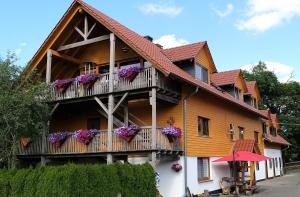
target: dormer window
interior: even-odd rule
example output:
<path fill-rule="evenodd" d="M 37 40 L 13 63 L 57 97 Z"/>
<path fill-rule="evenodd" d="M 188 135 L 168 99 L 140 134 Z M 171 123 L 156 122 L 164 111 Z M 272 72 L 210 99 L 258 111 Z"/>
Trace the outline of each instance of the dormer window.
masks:
<path fill-rule="evenodd" d="M 197 79 L 206 83 L 208 83 L 208 70 L 204 67 L 198 64 L 196 64 L 196 66 L 195 70 L 197 71 L 195 73 L 196 77 L 195 75 L 196 79 Z"/>
<path fill-rule="evenodd" d="M 240 99 L 240 94 L 241 90 L 239 88 L 235 87 L 234 88 L 234 94 L 235 98 Z"/>
<path fill-rule="evenodd" d="M 276 136 L 276 128 L 274 127 L 270 127 L 270 134 L 274 136 Z"/>

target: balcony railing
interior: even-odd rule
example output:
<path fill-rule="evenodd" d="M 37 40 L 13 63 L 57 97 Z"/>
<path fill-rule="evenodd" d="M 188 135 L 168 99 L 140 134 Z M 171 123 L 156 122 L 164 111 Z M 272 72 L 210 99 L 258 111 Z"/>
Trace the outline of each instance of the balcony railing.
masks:
<path fill-rule="evenodd" d="M 157 150 L 158 151 L 180 151 L 180 139 L 173 142 L 170 142 L 167 137 L 161 133 L 160 129 L 157 129 L 156 136 L 156 144 L 154 150 L 152 147 L 151 127 L 142 127 L 142 129 L 134 138 L 130 143 L 118 137 L 113 133 L 112 142 L 112 152 L 136 152 Z M 100 131 L 93 139 L 90 144 L 86 145 L 82 144 L 77 141 L 75 137 L 70 136 L 59 148 L 47 141 L 46 150 L 46 155 L 84 154 L 95 153 L 108 153 L 108 140 L 107 131 Z M 24 147 L 20 144 L 18 151 L 18 155 L 29 156 L 38 155 L 42 155 L 42 139 L 40 138 L 31 143 L 28 147 Z"/>
<path fill-rule="evenodd" d="M 90 89 L 86 89 L 77 81 L 72 82 L 68 88 L 63 92 L 58 91 L 57 87 L 51 87 L 51 93 L 53 100 L 59 100 L 75 98 L 91 96 L 96 95 L 105 94 L 109 92 L 109 73 L 101 75 Z M 114 83 L 113 91 L 118 92 L 132 90 L 152 87 L 152 74 L 153 70 L 150 66 L 139 73 L 134 80 L 130 82 L 126 79 L 119 77 L 117 73 L 115 73 L 114 78 Z M 161 74 L 156 71 L 156 81 L 157 87 L 165 90 L 175 94 L 179 94 L 180 92 L 177 86 L 168 79 Z"/>

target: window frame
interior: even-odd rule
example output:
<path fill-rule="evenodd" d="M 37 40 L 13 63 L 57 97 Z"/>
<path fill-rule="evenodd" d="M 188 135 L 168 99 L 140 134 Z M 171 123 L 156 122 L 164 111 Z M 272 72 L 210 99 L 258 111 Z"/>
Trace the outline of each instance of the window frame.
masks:
<path fill-rule="evenodd" d="M 195 66 L 195 77 L 196 79 L 208 84 L 209 84 L 209 73 L 208 69 L 200 64 L 196 63 Z M 204 74 L 203 70 L 204 71 L 206 72 L 206 76 L 204 80 Z"/>
<path fill-rule="evenodd" d="M 198 182 L 209 181 L 210 179 L 210 158 L 208 157 L 197 157 L 197 174 Z M 204 167 L 203 163 L 205 163 L 202 161 L 206 160 L 207 158 L 207 172 L 208 176 L 204 176 L 204 170 L 203 166 Z M 201 168 L 200 170 L 199 172 L 199 168 Z M 201 174 L 201 175 L 199 174 L 200 172 Z M 200 164 L 202 165 L 199 165 Z"/>
<path fill-rule="evenodd" d="M 240 126 L 238 126 L 239 138 L 239 139 L 243 140 L 244 138 L 245 128 Z M 242 133 L 240 132 L 243 131 Z M 241 138 L 241 136 L 242 136 L 242 137 Z"/>
<path fill-rule="evenodd" d="M 208 118 L 206 118 L 202 116 L 198 116 L 197 119 L 198 123 L 197 121 L 198 125 L 198 135 L 202 137 L 209 137 L 209 127 L 210 123 L 209 125 L 210 119 Z M 206 128 L 207 129 L 206 134 L 204 132 L 204 128 Z M 204 127 L 205 123 L 204 125 L 204 119 L 207 123 L 206 122 L 206 127 Z"/>
<path fill-rule="evenodd" d="M 258 161 L 256 163 L 256 170 L 259 171 L 260 169 L 260 165 Z"/>
<path fill-rule="evenodd" d="M 269 168 L 272 169 L 273 169 L 273 159 L 269 159 Z"/>
<path fill-rule="evenodd" d="M 233 141 L 234 139 L 234 132 L 235 134 L 234 129 L 234 124 L 231 123 L 229 126 L 229 131 L 230 139 Z M 230 132 L 231 131 L 232 129 L 232 132 Z"/>
<path fill-rule="evenodd" d="M 256 144 L 259 144 L 259 132 L 258 131 L 254 131 L 254 139 Z"/>

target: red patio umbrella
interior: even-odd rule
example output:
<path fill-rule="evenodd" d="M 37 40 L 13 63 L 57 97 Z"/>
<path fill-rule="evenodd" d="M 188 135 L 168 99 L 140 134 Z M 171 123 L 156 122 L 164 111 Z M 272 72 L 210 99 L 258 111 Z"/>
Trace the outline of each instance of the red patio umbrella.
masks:
<path fill-rule="evenodd" d="M 212 161 L 215 162 L 232 161 L 263 161 L 271 159 L 272 158 L 266 157 L 266 156 L 253 153 L 246 151 L 237 151 L 239 152 L 234 152 L 233 154 L 219 158 L 219 159 Z"/>

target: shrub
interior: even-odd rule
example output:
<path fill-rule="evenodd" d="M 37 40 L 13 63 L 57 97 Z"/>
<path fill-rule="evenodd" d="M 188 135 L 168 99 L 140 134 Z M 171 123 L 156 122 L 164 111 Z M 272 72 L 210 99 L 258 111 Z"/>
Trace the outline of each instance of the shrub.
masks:
<path fill-rule="evenodd" d="M 54 196 L 59 197 L 74 197 L 72 196 L 85 197 L 95 196 L 104 197 L 112 197 L 117 196 L 118 193 L 121 193 L 122 197 L 136 197 L 140 196 L 151 197 L 156 196 L 155 176 L 152 168 L 149 164 L 137 165 L 122 164 L 102 165 L 82 165 L 68 164 L 63 166 L 50 167 L 31 169 L 7 170 L 0 170 L 0 196 L 7 197 L 50 197 Z"/>

